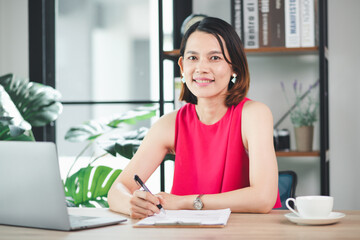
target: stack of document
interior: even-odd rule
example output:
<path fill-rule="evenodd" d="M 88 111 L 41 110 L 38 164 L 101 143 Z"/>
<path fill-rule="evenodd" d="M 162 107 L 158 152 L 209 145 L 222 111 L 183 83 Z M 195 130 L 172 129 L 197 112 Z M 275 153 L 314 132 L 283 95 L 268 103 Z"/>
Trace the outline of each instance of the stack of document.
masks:
<path fill-rule="evenodd" d="M 190 226 L 218 227 L 223 227 L 226 225 L 231 212 L 229 208 L 228 209 L 212 210 L 165 210 L 165 213 L 162 213 L 151 216 L 141 220 L 134 225 L 134 227 L 139 227 L 162 226 L 173 226 L 171 225 L 180 226 Z"/>

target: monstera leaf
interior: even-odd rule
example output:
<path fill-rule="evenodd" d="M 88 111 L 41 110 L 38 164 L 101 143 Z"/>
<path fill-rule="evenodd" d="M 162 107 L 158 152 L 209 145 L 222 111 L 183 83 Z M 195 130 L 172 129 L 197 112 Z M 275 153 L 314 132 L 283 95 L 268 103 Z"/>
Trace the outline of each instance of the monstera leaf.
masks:
<path fill-rule="evenodd" d="M 141 143 L 148 131 L 148 128 L 144 127 L 142 127 L 136 130 L 132 131 L 131 131 L 125 134 L 119 138 L 112 138 L 108 140 L 110 141 L 105 142 L 105 141 L 98 143 L 101 147 L 103 149 L 107 152 L 114 156 L 118 154 L 126 158 L 131 159 L 134 155 L 138 149 Z M 175 155 L 171 153 L 170 153 L 165 156 L 164 160 L 170 160 L 174 161 L 175 159 Z"/>
<path fill-rule="evenodd" d="M 70 128 L 65 135 L 65 140 L 73 142 L 89 142 L 86 146 L 75 158 L 68 172 L 65 183 L 65 190 L 67 198 L 72 200 L 70 202 L 76 206 L 97 207 L 94 205 L 99 205 L 103 207 L 109 207 L 106 199 L 108 190 L 122 170 L 114 170 L 106 166 L 95 167 L 91 164 L 109 153 L 114 156 L 119 154 L 129 159 L 134 155 L 138 148 L 147 131 L 147 127 L 128 133 L 122 133 L 119 137 L 119 128 L 124 124 L 133 124 L 140 120 L 148 119 L 156 115 L 157 107 L 152 105 L 137 108 L 122 114 L 99 120 L 91 120 L 79 125 Z M 70 172 L 76 163 L 85 152 L 91 150 L 94 152 L 90 155 L 88 167 L 81 169 L 70 177 Z M 99 155 L 96 146 L 106 150 Z"/>
<path fill-rule="evenodd" d="M 156 115 L 157 107 L 152 106 L 145 106 L 139 107 L 125 113 L 112 117 L 108 120 L 104 120 L 100 121 L 98 120 L 94 120 L 88 121 L 84 123 L 70 128 L 65 135 L 65 140 L 73 142 L 79 142 L 90 141 L 95 139 L 121 126 L 121 124 L 134 124 L 138 121 L 148 119 Z"/>
<path fill-rule="evenodd" d="M 34 140 L 31 130 L 31 126 L 43 126 L 57 119 L 62 111 L 62 105 L 60 101 L 60 93 L 51 87 L 38 83 L 30 82 L 26 79 L 16 78 L 11 73 L 0 77 L 0 140 Z"/>
<path fill-rule="evenodd" d="M 110 130 L 110 127 L 106 126 L 106 125 L 96 121 L 92 120 L 88 121 L 87 121 L 82 124 L 72 127 L 66 132 L 65 136 L 65 140 L 72 142 L 82 142 L 90 140 L 93 140 Z"/>
<path fill-rule="evenodd" d="M 118 125 L 122 123 L 131 124 L 135 124 L 137 121 L 142 120 L 148 119 L 156 115 L 156 113 L 157 107 L 153 106 L 154 105 L 150 105 L 148 106 L 143 106 L 139 107 L 127 112 L 120 115 L 111 120 L 107 125 L 114 128 L 118 127 Z"/>
<path fill-rule="evenodd" d="M 87 207 L 96 207 L 96 203 L 102 207 L 108 207 L 107 198 L 108 191 L 115 180 L 121 172 L 120 168 L 116 170 L 106 166 L 87 166 L 89 167 L 82 168 L 78 171 L 66 179 L 65 186 L 65 193 L 68 200 L 76 206 Z"/>
<path fill-rule="evenodd" d="M 32 132 L 25 129 L 24 128 L 13 125 L 7 121 L 2 121 L 1 118 L 3 117 L 0 117 L 0 140 L 9 141 L 33 141 L 35 140 L 32 134 Z"/>
<path fill-rule="evenodd" d="M 117 138 L 113 136 L 106 141 L 103 141 L 98 143 L 102 149 L 114 156 L 118 154 L 126 158 L 131 159 L 139 147 L 143 139 L 148 131 L 148 128 L 144 127 L 142 127 L 136 130 L 132 131 L 131 131 Z"/>

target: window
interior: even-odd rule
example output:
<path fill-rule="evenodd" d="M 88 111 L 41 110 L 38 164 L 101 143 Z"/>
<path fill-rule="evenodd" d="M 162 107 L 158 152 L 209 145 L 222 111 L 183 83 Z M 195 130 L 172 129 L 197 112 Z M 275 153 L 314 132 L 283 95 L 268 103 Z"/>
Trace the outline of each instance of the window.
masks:
<path fill-rule="evenodd" d="M 91 119 L 97 119 L 126 111 L 148 103 L 162 104 L 159 97 L 158 2 L 154 0 L 139 0 L 135 1 L 119 0 L 102 1 L 98 0 L 66 0 L 58 2 L 56 25 L 56 88 L 61 92 L 64 105 L 64 110 L 57 121 L 57 143 L 61 160 L 62 177 L 66 177 L 66 173 L 77 154 L 85 147 L 86 143 L 72 143 L 64 140 L 65 133 L 71 127 Z M 173 101 L 172 80 L 166 85 L 164 107 L 166 112 L 173 110 Z M 123 168 L 128 160 L 119 161 L 120 157 L 114 158 L 108 157 L 105 164 L 117 168 Z M 160 190 L 159 172 L 150 179 L 151 188 L 155 192 Z M 131 127 L 124 127 L 124 131 L 134 129 L 140 126 L 150 127 L 153 122 L 145 120 Z M 88 159 L 84 159 L 78 166 L 86 165 Z M 97 163 L 104 164 L 102 160 Z"/>

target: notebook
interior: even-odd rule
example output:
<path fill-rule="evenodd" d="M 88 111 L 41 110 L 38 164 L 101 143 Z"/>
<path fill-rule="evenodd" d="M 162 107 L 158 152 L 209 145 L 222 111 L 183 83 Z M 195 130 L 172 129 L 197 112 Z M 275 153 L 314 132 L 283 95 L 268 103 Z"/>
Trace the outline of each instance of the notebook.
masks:
<path fill-rule="evenodd" d="M 94 217 L 74 216 L 68 215 L 63 184 L 60 175 L 57 153 L 55 144 L 48 142 L 30 142 L 0 141 L 0 224 L 39 228 L 61 230 L 67 231 L 111 225 L 126 221 L 127 219 L 123 217 Z"/>
<path fill-rule="evenodd" d="M 232 211 L 228 208 L 227 209 L 211 210 L 165 210 L 165 213 L 162 213 L 151 216 L 141 220 L 134 225 L 134 227 L 224 227 L 227 223 L 229 217 Z"/>

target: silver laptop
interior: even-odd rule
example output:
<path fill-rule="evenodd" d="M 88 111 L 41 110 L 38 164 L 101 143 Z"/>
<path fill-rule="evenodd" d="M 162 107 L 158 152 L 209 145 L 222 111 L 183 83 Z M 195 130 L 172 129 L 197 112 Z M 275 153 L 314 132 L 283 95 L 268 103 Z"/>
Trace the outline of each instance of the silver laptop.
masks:
<path fill-rule="evenodd" d="M 28 142 L 0 141 L 0 224 L 49 229 L 64 230 L 68 231 L 116 224 L 128 220 L 122 216 L 111 218 L 75 216 L 68 215 L 67 207 L 65 201 L 65 195 L 59 169 L 56 147 L 55 144 L 48 142 Z"/>

